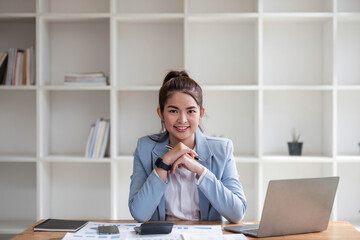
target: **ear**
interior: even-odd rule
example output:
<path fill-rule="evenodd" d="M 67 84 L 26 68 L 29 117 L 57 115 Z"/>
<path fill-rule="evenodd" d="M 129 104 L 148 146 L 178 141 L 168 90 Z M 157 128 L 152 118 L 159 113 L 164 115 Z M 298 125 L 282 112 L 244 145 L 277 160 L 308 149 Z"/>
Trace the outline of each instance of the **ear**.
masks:
<path fill-rule="evenodd" d="M 204 115 L 205 113 L 205 108 L 203 107 L 200 113 L 200 118 L 201 120 Z"/>
<path fill-rule="evenodd" d="M 157 109 L 157 113 L 159 117 L 161 120 L 162 121 L 164 121 L 164 119 L 160 109 L 160 106 L 158 106 Z"/>

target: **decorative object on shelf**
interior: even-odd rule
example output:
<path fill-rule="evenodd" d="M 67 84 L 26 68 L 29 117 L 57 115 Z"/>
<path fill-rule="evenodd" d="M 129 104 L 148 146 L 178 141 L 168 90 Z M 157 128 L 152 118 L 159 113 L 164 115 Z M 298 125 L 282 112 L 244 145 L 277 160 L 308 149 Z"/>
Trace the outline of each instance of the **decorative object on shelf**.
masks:
<path fill-rule="evenodd" d="M 108 148 L 108 143 L 110 128 L 110 120 L 105 120 L 101 118 L 98 118 L 95 124 L 92 124 L 90 130 L 89 136 L 87 141 L 85 153 L 85 157 L 90 158 L 104 158 L 107 152 Z"/>
<path fill-rule="evenodd" d="M 292 142 L 288 142 L 289 155 L 295 156 L 299 156 L 301 155 L 303 142 L 299 142 L 300 134 L 297 134 L 295 127 L 292 132 Z"/>
<path fill-rule="evenodd" d="M 108 85 L 107 78 L 103 72 L 93 72 L 89 73 L 66 73 L 64 81 L 64 85 L 75 86 L 81 86 L 85 85 L 96 86 L 104 86 Z"/>

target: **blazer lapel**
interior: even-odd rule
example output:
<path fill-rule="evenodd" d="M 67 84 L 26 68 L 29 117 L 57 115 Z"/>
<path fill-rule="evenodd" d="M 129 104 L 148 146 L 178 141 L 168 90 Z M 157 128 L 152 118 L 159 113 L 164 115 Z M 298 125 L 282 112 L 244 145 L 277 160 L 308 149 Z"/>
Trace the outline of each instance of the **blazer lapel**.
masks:
<path fill-rule="evenodd" d="M 202 132 L 198 129 L 197 129 L 195 137 L 196 141 L 196 152 L 197 152 L 200 159 L 199 163 L 203 165 L 205 167 L 210 171 L 211 171 L 211 165 L 212 155 L 213 155 L 209 146 L 205 135 L 201 133 Z M 209 211 L 210 203 L 203 193 L 199 190 L 198 189 L 199 197 L 200 218 L 200 220 L 208 220 L 208 215 Z"/>
<path fill-rule="evenodd" d="M 164 140 L 160 142 L 157 142 L 154 147 L 152 153 L 152 167 L 151 172 L 155 167 L 155 161 L 156 161 L 158 157 L 162 157 L 168 151 L 165 145 L 169 143 L 169 136 L 165 137 L 164 136 Z M 159 206 L 158 204 L 159 220 L 164 221 L 165 219 L 165 200 L 164 196 L 163 196 L 160 201 Z M 163 136 L 164 135 L 160 136 L 163 137 Z"/>

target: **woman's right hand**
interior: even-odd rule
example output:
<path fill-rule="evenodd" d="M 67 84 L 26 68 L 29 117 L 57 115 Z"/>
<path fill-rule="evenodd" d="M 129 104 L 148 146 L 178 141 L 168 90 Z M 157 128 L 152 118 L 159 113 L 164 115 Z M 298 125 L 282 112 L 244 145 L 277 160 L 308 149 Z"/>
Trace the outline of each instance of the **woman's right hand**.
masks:
<path fill-rule="evenodd" d="M 175 161 L 183 155 L 186 154 L 190 155 L 192 158 L 199 155 L 195 152 L 195 151 L 188 147 L 184 144 L 181 142 L 180 142 L 176 145 L 162 157 L 164 163 L 168 165 L 172 165 Z"/>

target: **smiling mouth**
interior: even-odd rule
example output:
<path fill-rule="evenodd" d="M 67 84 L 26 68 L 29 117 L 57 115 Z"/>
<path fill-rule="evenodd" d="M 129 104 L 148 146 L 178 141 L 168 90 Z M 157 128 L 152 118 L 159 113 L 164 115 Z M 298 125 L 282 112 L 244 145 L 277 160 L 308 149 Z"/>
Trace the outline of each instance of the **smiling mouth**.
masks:
<path fill-rule="evenodd" d="M 184 132 L 188 129 L 190 128 L 190 126 L 184 127 L 176 127 L 175 125 L 175 128 L 177 131 Z"/>

